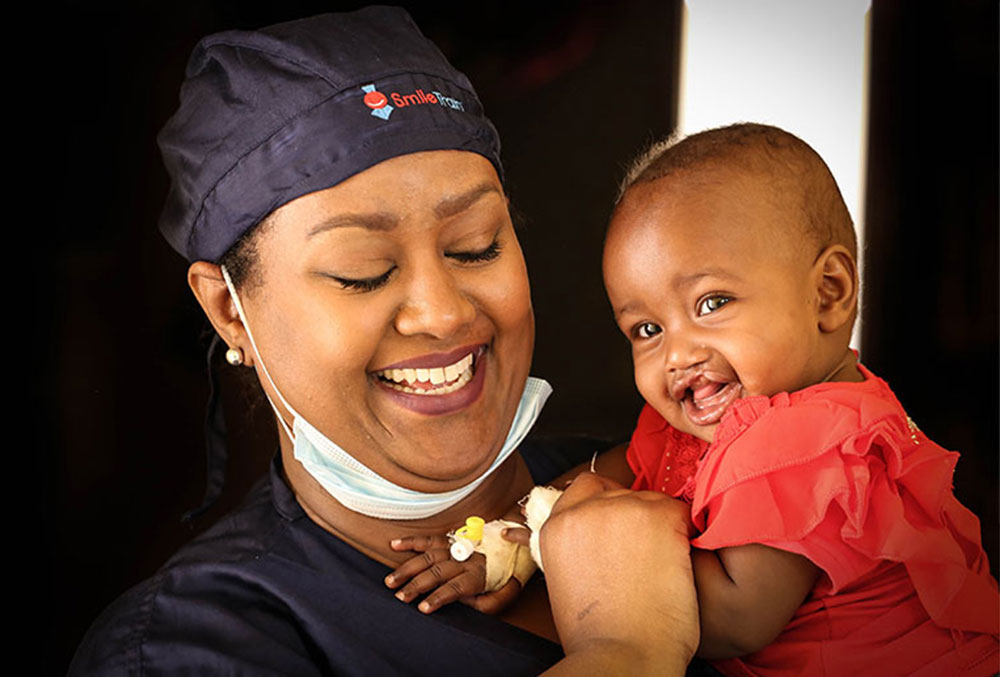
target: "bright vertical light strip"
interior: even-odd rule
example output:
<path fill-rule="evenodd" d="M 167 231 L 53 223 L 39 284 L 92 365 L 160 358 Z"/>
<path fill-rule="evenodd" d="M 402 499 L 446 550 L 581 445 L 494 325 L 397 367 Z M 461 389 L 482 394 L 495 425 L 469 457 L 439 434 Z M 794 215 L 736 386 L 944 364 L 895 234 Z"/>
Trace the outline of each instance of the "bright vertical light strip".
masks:
<path fill-rule="evenodd" d="M 781 127 L 804 139 L 825 159 L 835 177 L 855 223 L 861 252 L 864 240 L 864 186 L 867 134 L 867 18 L 870 0 L 686 0 L 678 129 L 683 135 L 740 121 L 767 123 Z M 851 344 L 860 348 L 860 315 Z"/>

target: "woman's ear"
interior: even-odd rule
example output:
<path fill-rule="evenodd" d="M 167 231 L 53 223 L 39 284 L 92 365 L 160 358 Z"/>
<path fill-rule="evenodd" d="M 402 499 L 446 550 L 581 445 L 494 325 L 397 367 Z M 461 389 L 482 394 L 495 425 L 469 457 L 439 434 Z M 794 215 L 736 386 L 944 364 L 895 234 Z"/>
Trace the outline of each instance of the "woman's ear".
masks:
<path fill-rule="evenodd" d="M 825 333 L 831 333 L 853 323 L 856 311 L 858 291 L 858 276 L 856 264 L 853 256 L 844 245 L 834 244 L 822 251 L 815 263 L 813 271 L 818 297 L 817 309 L 819 329 Z"/>
<path fill-rule="evenodd" d="M 242 353 L 244 366 L 253 367 L 253 349 L 244 326 L 226 285 L 219 266 L 205 261 L 197 261 L 189 267 L 187 277 L 188 283 L 203 310 L 217 333 L 229 347 L 239 349 Z"/>

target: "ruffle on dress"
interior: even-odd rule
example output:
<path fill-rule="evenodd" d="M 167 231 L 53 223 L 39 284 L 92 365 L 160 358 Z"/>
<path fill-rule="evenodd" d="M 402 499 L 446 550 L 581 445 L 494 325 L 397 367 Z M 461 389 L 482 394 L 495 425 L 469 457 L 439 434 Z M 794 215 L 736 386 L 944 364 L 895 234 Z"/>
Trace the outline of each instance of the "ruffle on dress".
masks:
<path fill-rule="evenodd" d="M 885 382 L 863 369 L 864 383 L 824 383 L 793 393 L 747 398 L 732 405 L 715 433 L 717 437 L 698 467 L 692 509 L 693 524 L 702 532 L 691 544 L 709 550 L 758 542 L 810 558 L 826 575 L 813 595 L 834 594 L 886 560 L 904 564 L 923 606 L 936 624 L 955 630 L 998 634 L 999 596 L 980 542 L 979 520 L 952 494 L 952 476 L 958 456 L 931 441 L 912 424 Z"/>
<path fill-rule="evenodd" d="M 637 479 L 632 488 L 636 490 L 649 489 L 691 502 L 694 496 L 694 484 L 698 463 L 708 448 L 708 443 L 696 437 L 680 432 L 668 424 L 650 405 L 646 404 L 641 412 L 625 456 Z"/>

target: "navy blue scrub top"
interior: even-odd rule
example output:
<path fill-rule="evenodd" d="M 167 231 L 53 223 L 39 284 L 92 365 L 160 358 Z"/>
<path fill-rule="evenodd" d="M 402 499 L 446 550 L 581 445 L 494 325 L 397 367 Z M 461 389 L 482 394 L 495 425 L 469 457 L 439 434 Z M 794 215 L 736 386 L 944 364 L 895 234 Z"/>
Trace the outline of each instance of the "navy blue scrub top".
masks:
<path fill-rule="evenodd" d="M 250 493 L 245 503 L 177 553 L 152 577 L 129 590 L 100 615 L 87 633 L 70 667 L 69 675 L 249 674 L 254 675 L 537 675 L 562 658 L 561 646 L 456 603 L 427 616 L 396 599 L 382 581 L 391 569 L 352 549 L 309 519 L 282 478 L 280 458 L 276 457 L 269 474 Z M 544 483 L 589 458 L 603 444 L 586 438 L 528 439 L 519 449 L 537 483 Z"/>

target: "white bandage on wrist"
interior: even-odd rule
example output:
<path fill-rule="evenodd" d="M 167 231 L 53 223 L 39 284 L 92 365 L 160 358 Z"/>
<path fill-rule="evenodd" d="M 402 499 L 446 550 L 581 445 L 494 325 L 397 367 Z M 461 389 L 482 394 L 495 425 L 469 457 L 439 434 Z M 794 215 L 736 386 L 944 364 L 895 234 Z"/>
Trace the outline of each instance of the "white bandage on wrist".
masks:
<path fill-rule="evenodd" d="M 506 528 L 524 528 L 517 522 L 497 519 L 482 525 L 482 537 L 477 540 L 472 540 L 462 535 L 453 533 L 448 535 L 452 541 L 452 558 L 462 562 L 471 555 L 470 550 L 486 556 L 486 571 L 485 592 L 491 592 L 501 589 L 512 577 L 517 579 L 523 588 L 537 568 L 528 548 L 504 539 L 501 532 Z"/>
<path fill-rule="evenodd" d="M 564 491 L 551 487 L 545 486 L 535 486 L 530 493 L 524 506 L 527 525 L 531 532 L 530 539 L 530 555 L 539 568 L 544 572 L 539 539 L 541 528 L 550 515 L 553 506 Z"/>

